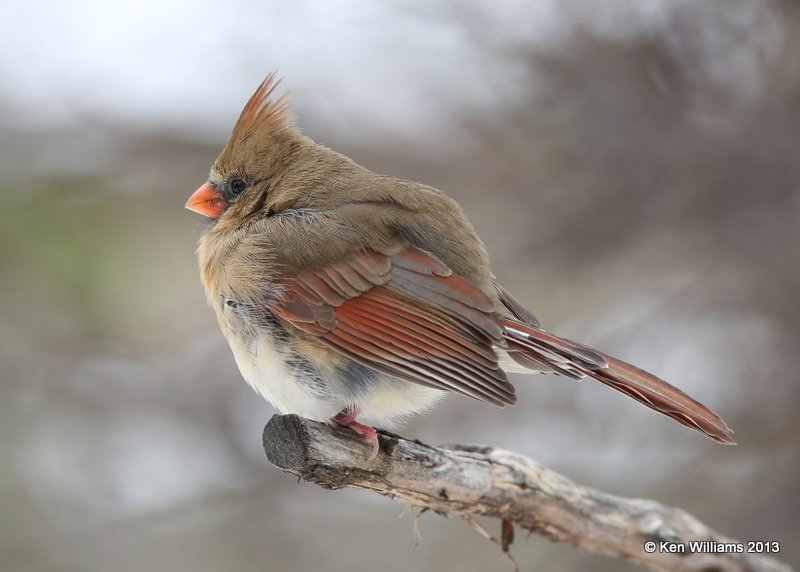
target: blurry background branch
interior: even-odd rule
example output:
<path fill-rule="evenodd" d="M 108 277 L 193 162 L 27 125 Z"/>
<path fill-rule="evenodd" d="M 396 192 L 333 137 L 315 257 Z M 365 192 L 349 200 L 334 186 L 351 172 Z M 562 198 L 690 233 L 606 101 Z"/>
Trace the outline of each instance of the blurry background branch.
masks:
<path fill-rule="evenodd" d="M 712 547 L 724 543 L 741 543 L 717 534 L 685 511 L 663 505 L 651 500 L 622 498 L 581 486 L 521 455 L 488 447 L 453 445 L 434 447 L 391 434 L 380 433 L 381 450 L 377 458 L 369 460 L 371 446 L 357 435 L 345 429 L 291 415 L 275 415 L 268 423 L 262 436 L 267 459 L 282 470 L 329 489 L 352 488 L 367 490 L 445 515 L 454 513 L 475 524 L 474 516 L 498 517 L 502 522 L 501 545 L 506 552 L 512 540 L 514 525 L 559 542 L 567 542 L 598 553 L 639 562 L 657 570 L 788 571 L 790 567 L 759 554 L 715 553 Z M 672 553 L 661 548 L 663 542 L 670 546 L 684 545 L 685 553 Z M 707 541 L 706 548 L 696 552 L 689 549 L 688 542 Z M 655 550 L 645 550 L 646 543 L 654 543 Z"/>

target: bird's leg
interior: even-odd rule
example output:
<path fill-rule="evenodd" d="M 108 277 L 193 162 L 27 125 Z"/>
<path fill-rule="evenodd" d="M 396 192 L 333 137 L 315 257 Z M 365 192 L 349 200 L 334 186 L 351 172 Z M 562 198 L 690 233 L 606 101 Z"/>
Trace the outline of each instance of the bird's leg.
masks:
<path fill-rule="evenodd" d="M 360 413 L 356 407 L 350 406 L 330 419 L 335 424 L 342 427 L 346 427 L 361 435 L 366 441 L 372 445 L 372 452 L 368 460 L 372 460 L 376 458 L 379 450 L 379 443 L 375 427 L 368 426 L 356 421 L 356 418 Z"/>

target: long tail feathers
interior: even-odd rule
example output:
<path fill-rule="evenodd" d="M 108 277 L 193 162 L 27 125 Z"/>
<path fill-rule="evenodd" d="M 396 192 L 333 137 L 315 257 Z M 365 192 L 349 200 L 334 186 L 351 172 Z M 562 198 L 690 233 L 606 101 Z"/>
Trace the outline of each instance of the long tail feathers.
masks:
<path fill-rule="evenodd" d="M 551 334 L 537 327 L 509 319 L 503 319 L 504 336 L 508 346 L 508 354 L 521 365 L 541 370 L 543 366 L 560 374 L 577 379 L 589 376 L 629 396 L 656 411 L 668 416 L 686 426 L 699 431 L 721 444 L 736 444 L 732 431 L 720 416 L 675 387 L 645 371 L 588 347 Z"/>

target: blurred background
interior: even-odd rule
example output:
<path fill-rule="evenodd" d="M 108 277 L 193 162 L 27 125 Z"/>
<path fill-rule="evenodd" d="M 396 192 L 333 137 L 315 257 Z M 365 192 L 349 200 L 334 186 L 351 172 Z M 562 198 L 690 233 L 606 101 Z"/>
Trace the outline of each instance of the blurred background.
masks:
<path fill-rule="evenodd" d="M 0 6 L 0 289 L 0 448 L 0 568 L 11 571 L 266 570 L 505 570 L 506 557 L 462 522 L 424 514 L 416 543 L 414 510 L 368 493 L 324 491 L 283 474 L 266 462 L 260 443 L 262 428 L 274 411 L 243 383 L 201 289 L 193 250 L 207 223 L 182 205 L 204 178 L 247 98 L 270 70 L 278 69 L 304 133 L 374 170 L 440 187 L 461 203 L 488 246 L 498 278 L 534 311 L 546 327 L 644 367 L 676 384 L 721 413 L 736 431 L 739 447 L 719 446 L 599 384 L 542 377 L 517 379 L 519 406 L 502 411 L 453 395 L 430 415 L 412 420 L 401 433 L 427 441 L 489 444 L 523 453 L 583 484 L 619 495 L 650 498 L 684 508 L 720 532 L 742 540 L 781 540 L 786 562 L 800 563 L 800 427 L 797 353 L 800 346 L 800 6 L 792 1 L 713 0 L 425 2 L 307 1 L 121 1 L 29 2 L 6 0 Z M 512 548 L 523 570 L 633 570 L 637 567 L 522 534 Z"/>

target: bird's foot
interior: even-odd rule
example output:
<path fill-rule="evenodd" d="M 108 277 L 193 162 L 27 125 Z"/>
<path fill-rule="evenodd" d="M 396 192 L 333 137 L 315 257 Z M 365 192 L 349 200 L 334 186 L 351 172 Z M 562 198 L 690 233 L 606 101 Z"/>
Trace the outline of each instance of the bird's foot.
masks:
<path fill-rule="evenodd" d="M 372 452 L 367 461 L 371 461 L 376 458 L 379 451 L 379 442 L 376 429 L 375 428 L 356 421 L 359 411 L 353 408 L 348 408 L 331 418 L 332 422 L 339 426 L 348 428 L 362 436 L 366 441 L 372 445 Z"/>

